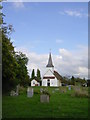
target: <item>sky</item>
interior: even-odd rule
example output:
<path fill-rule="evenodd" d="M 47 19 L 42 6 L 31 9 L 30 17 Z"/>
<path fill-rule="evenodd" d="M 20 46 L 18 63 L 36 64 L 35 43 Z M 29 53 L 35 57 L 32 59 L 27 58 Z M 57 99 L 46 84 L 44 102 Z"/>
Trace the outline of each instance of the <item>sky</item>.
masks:
<path fill-rule="evenodd" d="M 56 3 L 48 2 L 50 3 L 43 3 L 33 2 L 35 3 L 29 2 L 4 2 L 3 5 L 3 12 L 6 16 L 5 15 L 4 21 L 8 24 L 12 24 L 14 28 L 15 32 L 13 32 L 10 36 L 16 51 L 21 51 L 26 54 L 29 59 L 28 66 L 28 70 L 30 74 L 33 68 L 35 71 L 38 67 L 41 71 L 42 76 L 46 70 L 45 66 L 46 67 L 48 60 L 48 56 L 51 48 L 52 57 L 55 68 L 60 74 L 64 76 L 68 75 L 73 76 L 71 75 L 83 77 L 87 77 L 88 73 L 88 3 L 79 2 L 79 3 L 64 2 Z"/>

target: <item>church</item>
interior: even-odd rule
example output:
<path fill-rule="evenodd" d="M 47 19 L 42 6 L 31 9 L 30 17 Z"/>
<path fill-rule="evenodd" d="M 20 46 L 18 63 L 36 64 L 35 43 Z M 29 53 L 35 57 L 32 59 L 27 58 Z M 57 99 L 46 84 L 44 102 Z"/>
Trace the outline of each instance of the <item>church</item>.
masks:
<path fill-rule="evenodd" d="M 42 82 L 42 86 L 50 86 L 55 87 L 62 86 L 62 80 L 63 80 L 61 75 L 56 71 L 54 70 L 54 66 L 52 60 L 51 52 L 50 51 L 48 63 L 46 66 L 46 71 L 44 75 L 43 74 Z"/>

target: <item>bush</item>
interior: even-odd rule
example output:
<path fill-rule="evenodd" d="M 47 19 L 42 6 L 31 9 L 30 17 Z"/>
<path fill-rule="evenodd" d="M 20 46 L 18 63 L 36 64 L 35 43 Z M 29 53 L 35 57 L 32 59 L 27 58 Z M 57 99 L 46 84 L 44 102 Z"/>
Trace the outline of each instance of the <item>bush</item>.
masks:
<path fill-rule="evenodd" d="M 73 92 L 72 96 L 79 97 L 90 97 L 87 90 L 84 89 L 84 90 L 80 88 L 74 87 L 74 94 Z"/>
<path fill-rule="evenodd" d="M 59 87 L 60 92 L 62 93 L 66 93 L 67 89 L 66 87 Z"/>
<path fill-rule="evenodd" d="M 42 96 L 42 94 L 49 95 L 50 98 L 50 93 L 49 93 L 47 88 L 44 89 L 43 87 L 41 94 Z"/>
<path fill-rule="evenodd" d="M 26 92 L 26 88 L 22 86 L 19 86 L 19 94 L 22 94 Z"/>

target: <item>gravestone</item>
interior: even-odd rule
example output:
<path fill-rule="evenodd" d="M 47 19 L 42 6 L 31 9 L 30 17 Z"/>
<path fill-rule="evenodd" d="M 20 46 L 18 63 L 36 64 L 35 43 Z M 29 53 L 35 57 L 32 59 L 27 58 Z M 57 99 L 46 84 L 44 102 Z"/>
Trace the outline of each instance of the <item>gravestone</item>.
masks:
<path fill-rule="evenodd" d="M 42 93 L 43 92 L 43 88 L 40 88 L 40 92 Z"/>
<path fill-rule="evenodd" d="M 10 93 L 10 96 L 15 96 L 16 94 L 16 92 L 12 90 Z"/>
<path fill-rule="evenodd" d="M 68 90 L 71 90 L 71 86 L 68 86 Z"/>
<path fill-rule="evenodd" d="M 12 90 L 10 94 L 10 96 L 18 96 L 19 94 L 19 85 L 16 86 L 16 91 Z"/>
<path fill-rule="evenodd" d="M 16 88 L 16 96 L 20 95 L 19 94 L 19 85 L 17 85 Z"/>
<path fill-rule="evenodd" d="M 29 87 L 27 89 L 27 97 L 33 97 L 33 88 Z"/>
<path fill-rule="evenodd" d="M 42 94 L 41 96 L 40 94 L 40 102 L 43 102 L 41 103 L 45 102 L 49 102 L 49 95 Z"/>

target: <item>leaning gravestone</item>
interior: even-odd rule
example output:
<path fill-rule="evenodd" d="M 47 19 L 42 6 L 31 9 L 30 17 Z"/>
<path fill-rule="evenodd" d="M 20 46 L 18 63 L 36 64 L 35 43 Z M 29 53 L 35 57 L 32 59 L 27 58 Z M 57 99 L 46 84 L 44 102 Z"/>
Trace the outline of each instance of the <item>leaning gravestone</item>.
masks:
<path fill-rule="evenodd" d="M 29 87 L 27 89 L 27 97 L 33 97 L 33 88 Z"/>

